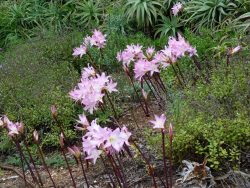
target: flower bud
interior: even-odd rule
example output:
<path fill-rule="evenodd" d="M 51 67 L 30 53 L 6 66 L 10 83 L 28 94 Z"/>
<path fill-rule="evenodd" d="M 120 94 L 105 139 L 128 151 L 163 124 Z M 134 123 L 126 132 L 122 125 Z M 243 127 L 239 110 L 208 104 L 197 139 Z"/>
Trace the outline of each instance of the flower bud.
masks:
<path fill-rule="evenodd" d="M 142 90 L 142 94 L 144 99 L 147 100 L 148 96 L 147 92 L 143 89 Z"/>
<path fill-rule="evenodd" d="M 33 138 L 36 144 L 37 143 L 39 142 L 39 136 L 37 131 L 35 129 L 33 133 Z"/>
<path fill-rule="evenodd" d="M 68 150 L 71 154 L 75 156 L 75 158 L 79 159 L 81 155 L 81 153 L 78 147 L 74 145 L 73 147 L 68 147 Z"/>
<path fill-rule="evenodd" d="M 64 136 L 62 132 L 60 135 L 60 144 L 61 148 L 64 148 L 65 144 L 64 143 Z"/>
<path fill-rule="evenodd" d="M 170 141 L 172 142 L 173 132 L 173 127 L 172 123 L 170 123 L 169 130 Z"/>
<path fill-rule="evenodd" d="M 57 112 L 57 108 L 54 104 L 53 106 L 52 104 L 51 109 L 52 116 L 55 120 L 57 116 L 58 115 Z"/>

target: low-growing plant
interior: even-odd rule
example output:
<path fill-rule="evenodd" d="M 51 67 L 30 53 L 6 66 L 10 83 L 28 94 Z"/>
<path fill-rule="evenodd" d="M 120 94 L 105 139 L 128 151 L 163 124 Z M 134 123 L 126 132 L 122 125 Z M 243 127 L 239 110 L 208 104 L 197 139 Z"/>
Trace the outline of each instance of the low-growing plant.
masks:
<path fill-rule="evenodd" d="M 153 0 L 128 0 L 126 4 L 125 3 L 125 8 L 128 21 L 135 20 L 138 26 L 139 27 L 143 27 L 143 28 L 154 25 L 158 19 L 158 15 L 160 15 L 161 10 L 163 7 L 163 5 L 161 1 Z"/>
<path fill-rule="evenodd" d="M 59 117 L 64 126 L 69 127 L 68 134 L 72 139 L 76 135 L 72 131 L 71 124 L 77 110 L 76 106 L 71 102 L 68 96 L 68 90 L 72 88 L 77 79 L 78 74 L 71 65 L 72 58 L 71 55 L 71 40 L 69 35 L 69 38 L 53 39 L 55 43 L 49 43 L 50 39 L 39 40 L 36 42 L 31 42 L 25 45 L 20 45 L 4 55 L 5 59 L 1 64 L 1 78 L 0 85 L 1 89 L 0 93 L 1 97 L 1 110 L 10 117 L 14 118 L 17 120 L 22 120 L 28 129 L 32 130 L 36 128 L 44 133 L 44 146 L 50 146 L 52 147 L 57 145 L 55 141 L 57 139 L 58 129 L 53 120 L 49 112 L 49 109 L 52 104 L 58 105 L 59 113 L 63 115 Z"/>

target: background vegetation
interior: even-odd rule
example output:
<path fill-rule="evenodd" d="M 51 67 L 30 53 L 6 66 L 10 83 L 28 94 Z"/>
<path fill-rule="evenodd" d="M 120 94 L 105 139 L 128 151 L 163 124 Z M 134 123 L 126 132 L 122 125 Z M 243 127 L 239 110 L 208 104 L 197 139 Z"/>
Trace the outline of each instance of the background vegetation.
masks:
<path fill-rule="evenodd" d="M 97 52 L 91 51 L 95 59 L 104 70 L 116 76 L 121 91 L 112 99 L 118 104 L 125 102 L 134 102 L 133 94 L 124 78 L 120 75 L 121 67 L 115 58 L 118 51 L 123 50 L 128 44 L 137 43 L 146 46 L 155 46 L 157 50 L 163 48 L 169 36 L 175 36 L 179 31 L 197 50 L 199 55 L 198 59 L 203 67 L 202 74 L 209 76 L 209 84 L 200 74 L 189 59 L 184 59 L 179 63 L 187 81 L 188 85 L 185 90 L 180 89 L 172 71 L 164 72 L 164 79 L 169 91 L 169 105 L 166 109 L 169 118 L 175 125 L 174 152 L 177 163 L 188 156 L 202 158 L 207 157 L 211 167 L 217 170 L 223 168 L 223 162 L 227 161 L 232 166 L 236 168 L 242 160 L 242 151 L 249 151 L 250 132 L 249 127 L 250 122 L 249 101 L 250 96 L 249 83 L 249 49 L 247 45 L 249 41 L 250 15 L 250 2 L 246 0 L 209 0 L 205 2 L 198 0 L 183 1 L 145 0 L 82 0 L 57 1 L 35 0 L 5 0 L 0 2 L 0 114 L 7 114 L 12 120 L 23 121 L 30 131 L 36 129 L 43 133 L 43 146 L 49 150 L 57 147 L 59 129 L 53 121 L 50 114 L 50 105 L 57 104 L 59 111 L 59 117 L 69 137 L 73 140 L 78 136 L 74 133 L 73 127 L 77 114 L 81 114 L 81 109 L 69 99 L 68 93 L 77 82 L 82 68 L 88 64 L 84 56 L 81 60 L 72 57 L 72 49 L 80 44 L 83 37 L 91 32 L 95 28 L 99 28 L 107 34 L 107 47 L 103 50 L 104 58 L 99 60 Z M 244 49 L 239 57 L 233 59 L 230 66 L 225 66 L 225 57 L 229 48 L 237 46 L 239 43 Z M 5 136 L 0 131 L 0 153 L 13 153 L 11 144 Z M 184 6 L 183 10 L 176 16 L 172 15 L 171 8 L 177 2 L 182 2 Z M 148 137 L 148 143 L 153 144 L 159 142 L 160 138 L 156 137 Z M 99 118 L 105 122 L 109 114 L 98 113 Z M 147 130 L 146 135 L 153 134 Z"/>

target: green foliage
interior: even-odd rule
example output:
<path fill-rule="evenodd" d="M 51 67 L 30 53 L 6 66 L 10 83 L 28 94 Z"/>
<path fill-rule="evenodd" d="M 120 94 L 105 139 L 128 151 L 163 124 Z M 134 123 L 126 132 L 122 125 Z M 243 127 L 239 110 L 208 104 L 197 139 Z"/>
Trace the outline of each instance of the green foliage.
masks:
<path fill-rule="evenodd" d="M 161 39 L 164 36 L 168 36 L 166 37 L 172 36 L 176 36 L 176 34 L 181 26 L 183 25 L 179 23 L 179 21 L 178 17 L 174 17 L 176 16 L 169 18 L 165 16 L 162 16 L 162 18 L 159 22 L 161 23 L 156 26 L 157 28 L 156 33 L 155 31 L 155 36 L 159 35 Z"/>
<path fill-rule="evenodd" d="M 68 135 L 71 139 L 75 135 L 72 124 L 76 115 L 76 107 L 69 98 L 68 93 L 75 85 L 79 76 L 77 72 L 72 68 L 70 61 L 72 61 L 72 41 L 70 37 L 57 37 L 45 39 L 20 45 L 5 54 L 4 60 L 1 64 L 2 68 L 0 70 L 1 77 L 0 84 L 1 91 L 0 92 L 1 99 L 0 104 L 2 113 L 6 114 L 12 121 L 23 121 L 26 127 L 29 132 L 35 129 L 39 130 L 41 134 L 44 146 L 49 146 L 51 147 L 58 146 L 58 139 L 59 129 L 51 117 L 50 106 L 53 104 L 57 105 L 58 109 L 59 119 L 65 128 Z"/>
<path fill-rule="evenodd" d="M 102 15 L 103 10 L 100 5 L 100 1 L 98 0 L 87 0 L 89 1 L 83 0 L 85 1 L 80 1 L 74 2 L 73 0 L 73 3 L 76 3 L 76 6 L 73 14 L 72 15 L 73 18 L 76 23 L 81 26 L 85 28 L 88 27 L 92 28 L 98 26 L 100 22 Z"/>
<path fill-rule="evenodd" d="M 237 29 L 243 30 L 245 33 L 250 27 L 250 12 L 248 12 L 240 16 L 234 20 L 235 26 L 233 26 Z"/>
<path fill-rule="evenodd" d="M 129 27 L 127 22 L 127 18 L 126 17 L 123 10 L 122 11 L 120 7 L 116 7 L 111 10 L 108 15 L 104 21 L 103 27 L 104 31 L 108 34 L 114 33 L 126 35 L 124 34 L 128 33 Z"/>
<path fill-rule="evenodd" d="M 229 67 L 225 67 L 225 63 L 218 65 L 216 69 L 211 72 L 211 84 L 206 84 L 201 81 L 194 86 L 190 86 L 182 93 L 172 90 L 177 94 L 172 94 L 173 99 L 171 104 L 167 109 L 167 113 L 170 121 L 174 122 L 174 129 L 175 133 L 173 142 L 174 156 L 175 160 L 179 162 L 184 159 L 197 160 L 198 159 L 203 160 L 205 156 L 208 158 L 209 166 L 216 170 L 220 170 L 225 167 L 231 167 L 238 168 L 240 163 L 240 152 L 249 151 L 250 138 L 249 93 L 249 73 L 250 69 L 249 62 L 241 62 L 234 60 Z M 151 146 L 159 144 L 161 139 L 160 134 L 154 136 L 148 131 L 147 133 L 149 142 Z"/>
<path fill-rule="evenodd" d="M 64 158 L 62 154 L 60 153 L 54 153 L 45 158 L 45 161 L 48 166 L 55 168 L 59 168 L 63 166 L 66 166 Z M 69 164 L 71 165 L 75 162 L 72 160 L 70 160 L 68 159 Z"/>
<path fill-rule="evenodd" d="M 235 1 L 225 0 L 210 0 L 206 1 L 200 0 L 194 0 L 186 3 L 185 6 L 184 11 L 185 9 L 186 17 L 185 22 L 192 24 L 194 24 L 194 28 L 197 30 L 202 27 L 213 28 L 220 27 L 223 22 L 225 22 L 229 19 L 233 18 L 237 11 L 240 7 L 241 3 Z"/>
<path fill-rule="evenodd" d="M 7 156 L 7 157 L 5 161 L 5 163 L 10 164 L 8 165 L 20 166 L 21 168 L 22 163 L 21 162 L 20 155 L 16 154 L 11 155 Z"/>
<path fill-rule="evenodd" d="M 163 5 L 161 1 L 153 0 L 127 0 L 125 7 L 127 18 L 129 21 L 135 19 L 136 22 L 139 27 L 146 27 L 154 25 L 154 24 L 157 20 L 158 15 L 160 15 L 161 10 L 163 7 Z"/>

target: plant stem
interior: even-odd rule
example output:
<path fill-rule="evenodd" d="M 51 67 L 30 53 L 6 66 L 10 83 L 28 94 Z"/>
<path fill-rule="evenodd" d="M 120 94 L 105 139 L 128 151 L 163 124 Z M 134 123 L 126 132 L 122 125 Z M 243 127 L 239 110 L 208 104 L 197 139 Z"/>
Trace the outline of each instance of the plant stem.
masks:
<path fill-rule="evenodd" d="M 170 188 L 172 188 L 172 183 L 173 171 L 172 173 L 173 168 L 172 157 L 172 150 L 173 152 L 172 148 L 173 150 L 172 145 L 172 137 L 170 137 Z"/>
<path fill-rule="evenodd" d="M 97 73 L 101 73 L 100 72 L 99 68 L 95 65 L 95 62 L 93 58 L 89 52 L 87 52 L 88 57 L 90 58 L 91 64 L 93 67 L 97 72 Z"/>
<path fill-rule="evenodd" d="M 167 173 L 166 157 L 165 144 L 165 136 L 164 129 L 161 130 L 162 136 L 162 149 L 163 155 L 164 169 L 164 174 L 167 187 L 168 188 L 169 187 Z"/>
<path fill-rule="evenodd" d="M 64 159 L 65 161 L 69 172 L 73 183 L 74 188 L 76 188 L 76 184 L 74 178 L 72 174 L 72 171 L 69 164 L 67 159 L 63 148 L 61 148 L 62 153 L 64 157 Z"/>
<path fill-rule="evenodd" d="M 43 164 L 46 170 L 49 175 L 49 177 L 54 187 L 56 188 L 55 182 L 54 181 L 51 175 L 47 165 L 44 158 L 43 152 L 38 143 L 37 144 L 38 150 Z"/>
<path fill-rule="evenodd" d="M 80 156 L 80 160 L 79 158 L 81 166 L 84 178 L 88 188 L 89 188 L 89 184 L 87 178 L 84 168 L 83 163 L 81 158 Z"/>
<path fill-rule="evenodd" d="M 114 188 L 116 187 L 116 186 L 113 179 L 112 178 L 108 172 L 107 172 L 106 168 L 107 166 L 101 154 L 100 156 L 101 160 L 104 166 L 104 172 L 108 175 L 111 182 Z"/>
<path fill-rule="evenodd" d="M 157 186 L 154 174 L 154 169 L 147 158 L 146 158 L 144 154 L 139 147 L 134 141 L 132 141 L 133 145 L 134 145 L 141 155 L 143 159 L 146 163 L 148 166 L 150 174 L 151 175 L 153 179 L 154 187 L 157 188 Z"/>
<path fill-rule="evenodd" d="M 174 71 L 175 74 L 181 86 L 183 87 L 183 83 L 181 81 L 175 68 L 174 67 L 174 66 L 171 62 L 171 66 Z"/>
<path fill-rule="evenodd" d="M 164 90 L 167 94 L 167 90 L 163 82 L 159 73 L 156 74 L 161 84 L 164 89 Z"/>
<path fill-rule="evenodd" d="M 119 166 L 121 170 L 122 175 L 124 182 L 124 187 L 127 188 L 128 187 L 126 177 L 124 171 L 124 166 L 122 161 L 116 153 L 116 158 L 118 162 Z"/>
<path fill-rule="evenodd" d="M 158 100 L 152 88 L 148 82 L 147 79 L 144 79 L 146 83 L 151 91 L 155 99 Z"/>
<path fill-rule="evenodd" d="M 39 183 L 40 181 L 41 186 L 43 186 L 42 180 L 38 170 L 36 166 L 33 158 L 30 151 L 27 143 L 25 139 L 24 141 L 24 144 L 28 153 L 28 154 L 30 158 L 30 160 L 33 165 L 35 170 L 38 177 Z"/>
<path fill-rule="evenodd" d="M 17 149 L 18 149 L 21 161 L 22 169 L 23 177 L 25 184 L 26 187 L 27 185 L 26 174 L 25 173 L 24 164 L 23 157 L 20 151 L 20 149 L 17 143 L 17 141 L 15 141 Z"/>
<path fill-rule="evenodd" d="M 114 114 L 115 118 L 118 118 L 117 113 L 115 109 L 114 105 L 107 91 L 105 91 L 105 93 L 110 104 Z"/>
<path fill-rule="evenodd" d="M 136 89 L 133 81 L 130 74 L 127 74 L 132 85 L 138 99 L 143 110 L 146 115 L 147 115 L 147 114 L 142 102 L 141 101 L 140 97 Z"/>
<path fill-rule="evenodd" d="M 108 153 L 107 156 L 113 169 L 115 175 L 118 183 L 121 188 L 122 188 L 122 185 L 120 179 L 122 177 L 119 177 L 119 174 L 112 160 L 112 159 Z"/>
<path fill-rule="evenodd" d="M 180 74 L 183 81 L 184 84 L 185 82 L 185 80 L 181 70 L 177 62 L 176 65 Z"/>
<path fill-rule="evenodd" d="M 153 83 L 149 75 L 147 75 L 147 77 L 150 83 L 154 89 L 160 99 L 163 100 L 159 93 L 158 93 L 156 88 Z"/>
<path fill-rule="evenodd" d="M 29 164 L 29 163 L 25 157 L 25 156 L 21 148 L 20 143 L 16 140 L 15 139 L 16 145 L 17 147 L 20 153 L 20 154 L 22 157 L 25 163 L 26 163 L 29 170 L 34 181 L 35 182 L 39 185 L 40 188 L 39 182 L 38 181 L 33 172 Z"/>

